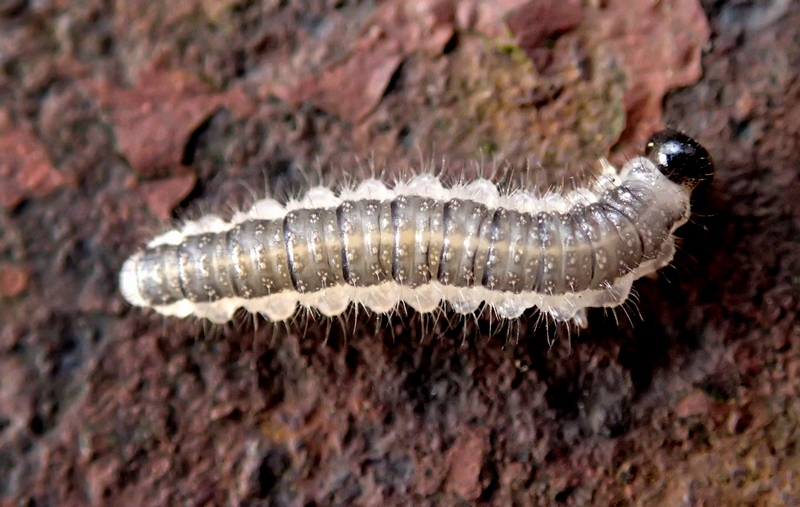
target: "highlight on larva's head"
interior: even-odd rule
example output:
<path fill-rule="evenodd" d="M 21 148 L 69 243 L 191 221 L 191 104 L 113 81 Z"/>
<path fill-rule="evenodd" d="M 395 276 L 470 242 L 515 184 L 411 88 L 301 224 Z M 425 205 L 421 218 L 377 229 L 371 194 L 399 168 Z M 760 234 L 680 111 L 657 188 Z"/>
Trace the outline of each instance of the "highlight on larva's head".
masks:
<path fill-rule="evenodd" d="M 714 166 L 710 155 L 704 147 L 692 138 L 678 131 L 668 129 L 656 133 L 651 136 L 646 145 L 645 156 L 658 166 L 659 170 L 672 181 L 686 187 L 693 188 L 703 182 L 712 181 L 714 173 Z"/>

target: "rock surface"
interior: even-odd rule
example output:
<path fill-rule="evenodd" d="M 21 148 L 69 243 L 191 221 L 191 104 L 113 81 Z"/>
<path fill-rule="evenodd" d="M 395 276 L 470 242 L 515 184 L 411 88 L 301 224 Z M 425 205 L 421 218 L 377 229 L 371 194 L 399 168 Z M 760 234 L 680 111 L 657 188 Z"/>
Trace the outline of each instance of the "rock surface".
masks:
<path fill-rule="evenodd" d="M 719 2 L 687 0 L 581 2 L 442 0 L 368 2 L 127 1 L 0 2 L 0 496 L 0 505 L 790 505 L 800 497 L 797 484 L 800 404 L 800 180 L 800 5 L 796 2 Z M 117 291 L 116 276 L 123 260 L 173 217 L 241 207 L 266 187 L 281 196 L 299 191 L 317 169 L 326 182 L 369 175 L 368 159 L 392 176 L 424 160 L 446 160 L 445 174 L 469 176 L 495 160 L 523 170 L 508 174 L 547 185 L 580 175 L 606 155 L 618 162 L 636 153 L 649 132 L 668 123 L 701 139 L 716 159 L 718 177 L 698 198 L 694 220 L 683 228 L 675 268 L 636 284 L 637 300 L 615 315 L 590 311 L 590 328 L 577 334 L 539 325 L 535 313 L 507 325 L 485 316 L 474 320 L 422 319 L 412 313 L 379 318 L 359 312 L 340 322 L 302 318 L 278 327 L 246 316 L 227 326 L 172 320 L 128 308 Z"/>

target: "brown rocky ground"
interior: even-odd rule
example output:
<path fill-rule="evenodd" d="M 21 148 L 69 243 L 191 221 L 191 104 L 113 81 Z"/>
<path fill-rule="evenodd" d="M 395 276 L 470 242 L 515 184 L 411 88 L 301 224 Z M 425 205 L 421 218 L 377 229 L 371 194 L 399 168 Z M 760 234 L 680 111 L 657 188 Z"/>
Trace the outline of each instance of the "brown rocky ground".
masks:
<path fill-rule="evenodd" d="M 800 259 L 800 3 L 787 0 L 585 2 L 442 0 L 407 2 L 188 0 L 161 3 L 143 0 L 0 0 L 0 505 L 106 505 L 799 505 Z M 616 317 L 595 310 L 589 330 L 567 337 L 564 331 L 537 327 L 533 312 L 508 328 L 486 316 L 473 322 L 422 321 L 413 314 L 380 319 L 362 313 L 338 322 L 303 320 L 282 327 L 243 319 L 223 328 L 160 317 L 127 307 L 117 291 L 116 276 L 123 259 L 172 218 L 245 204 L 252 188 L 297 191 L 315 166 L 328 178 L 342 177 L 369 158 L 392 174 L 429 157 L 445 156 L 451 173 L 475 172 L 473 161 L 505 160 L 542 183 L 557 182 L 592 167 L 598 155 L 624 161 L 664 122 L 684 129 L 705 143 L 717 160 L 717 179 L 698 200 L 696 221 L 681 229 L 682 247 L 674 266 L 657 279 L 637 282 L 638 302 Z"/>

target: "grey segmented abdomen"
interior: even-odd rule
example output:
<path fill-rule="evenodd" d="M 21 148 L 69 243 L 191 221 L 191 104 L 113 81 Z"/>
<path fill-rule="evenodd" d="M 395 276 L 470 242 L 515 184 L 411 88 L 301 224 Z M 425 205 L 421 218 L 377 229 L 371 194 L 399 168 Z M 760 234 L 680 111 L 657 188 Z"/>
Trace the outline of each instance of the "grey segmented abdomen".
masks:
<path fill-rule="evenodd" d="M 610 292 L 627 293 L 626 278 L 648 260 L 656 260 L 676 223 L 684 218 L 686 206 L 683 200 L 672 207 L 659 202 L 639 183 L 624 183 L 605 191 L 594 204 L 568 206 L 564 211 L 515 209 L 502 206 L 491 206 L 462 196 L 444 199 L 412 194 L 385 199 L 346 199 L 331 207 L 294 209 L 277 218 L 248 218 L 220 231 L 183 235 L 174 244 L 158 242 L 131 258 L 124 271 L 123 284 L 130 301 L 168 312 L 203 313 L 217 321 L 229 319 L 233 302 L 280 319 L 288 316 L 271 308 L 269 298 L 277 296 L 306 304 L 302 298 L 347 286 L 355 290 L 346 297 L 360 302 L 358 289 L 379 288 L 395 299 L 401 299 L 398 286 L 410 291 L 432 285 L 446 301 L 455 289 L 462 298 L 453 302 L 457 308 L 469 312 L 486 299 L 504 316 L 514 316 L 530 306 L 539 306 L 560 316 L 579 307 L 572 299 L 590 300 L 597 294 L 605 294 L 607 301 Z M 415 301 L 413 291 L 406 303 L 424 310 L 430 306 Z M 214 314 L 214 305 L 223 310 L 221 317 Z"/>
<path fill-rule="evenodd" d="M 564 196 L 549 194 L 539 198 L 520 190 L 503 196 L 488 179 L 446 189 L 433 175 L 421 174 L 390 189 L 373 178 L 337 195 L 325 187 L 312 188 L 304 199 L 284 207 L 269 199 L 258 201 L 248 213 L 237 213 L 229 223 L 213 215 L 158 236 L 124 264 L 120 278 L 122 294 L 134 305 L 153 308 L 164 315 L 207 317 L 214 322 L 228 321 L 239 306 L 277 321 L 291 317 L 299 304 L 330 316 L 340 314 L 352 301 L 378 312 L 388 312 L 402 301 L 421 312 L 434 311 L 444 301 L 457 312 L 470 313 L 486 302 L 502 317 L 517 318 L 526 308 L 537 307 L 559 320 L 580 319 L 585 307 L 613 307 L 625 302 L 634 279 L 653 273 L 671 261 L 674 251 L 673 231 L 688 219 L 690 193 L 698 181 L 710 178 L 713 170 L 707 151 L 683 134 L 668 132 L 655 135 L 648 145 L 648 157 L 635 157 L 618 173 L 611 166 L 593 185 Z"/>

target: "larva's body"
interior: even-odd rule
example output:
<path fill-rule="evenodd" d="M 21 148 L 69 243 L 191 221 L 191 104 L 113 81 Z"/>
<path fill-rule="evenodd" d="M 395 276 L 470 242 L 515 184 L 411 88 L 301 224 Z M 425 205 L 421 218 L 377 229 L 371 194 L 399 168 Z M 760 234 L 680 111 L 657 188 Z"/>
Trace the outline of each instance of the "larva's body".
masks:
<path fill-rule="evenodd" d="M 240 306 L 279 322 L 292 316 L 299 304 L 329 316 L 340 315 L 352 301 L 381 313 L 390 311 L 401 301 L 421 312 L 432 312 L 445 301 L 458 313 L 472 313 L 485 301 L 500 317 L 515 318 L 534 305 L 559 320 L 573 319 L 585 325 L 585 307 L 614 307 L 626 301 L 633 281 L 670 263 L 674 253 L 673 232 L 689 218 L 691 190 L 698 180 L 710 177 L 710 160 L 704 149 L 686 136 L 666 131 L 650 140 L 647 157 L 633 158 L 618 175 L 609 165 L 593 187 L 567 195 L 538 198 L 521 190 L 501 197 L 495 185 L 485 179 L 447 189 L 432 175 L 419 175 L 390 189 L 374 178 L 338 195 L 321 186 L 310 190 L 303 200 L 284 207 L 269 199 L 257 202 L 249 212 L 236 214 L 229 223 L 213 215 L 157 237 L 124 264 L 120 278 L 122 293 L 133 305 L 151 307 L 164 315 L 205 317 L 214 322 L 226 322 Z"/>

